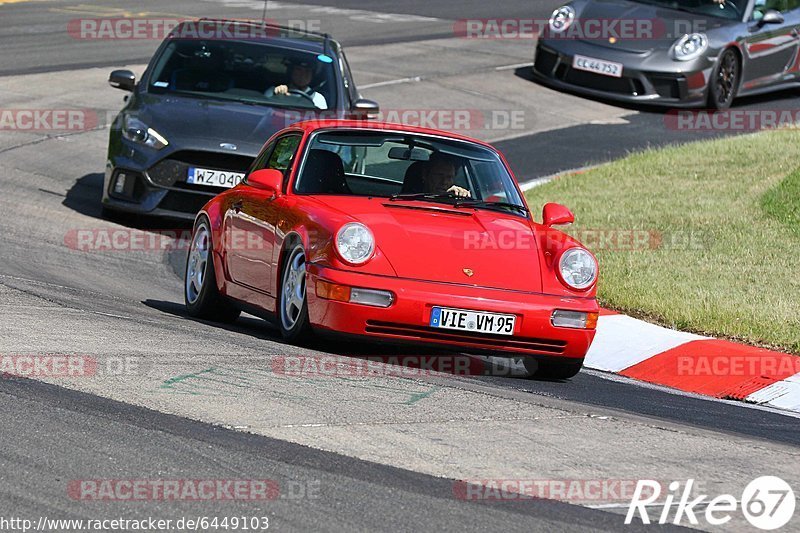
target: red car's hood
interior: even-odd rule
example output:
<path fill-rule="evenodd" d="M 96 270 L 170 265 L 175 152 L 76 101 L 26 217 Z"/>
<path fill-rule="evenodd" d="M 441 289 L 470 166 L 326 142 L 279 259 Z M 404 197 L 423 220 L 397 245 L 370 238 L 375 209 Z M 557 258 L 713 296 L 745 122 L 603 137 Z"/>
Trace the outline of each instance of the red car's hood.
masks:
<path fill-rule="evenodd" d="M 455 209 L 443 204 L 413 201 L 391 201 L 379 198 L 320 196 L 316 198 L 331 207 L 346 213 L 370 228 L 375 237 L 377 245 L 400 277 L 536 292 L 541 291 L 541 277 L 537 250 L 530 222 L 520 217 L 491 210 Z"/>

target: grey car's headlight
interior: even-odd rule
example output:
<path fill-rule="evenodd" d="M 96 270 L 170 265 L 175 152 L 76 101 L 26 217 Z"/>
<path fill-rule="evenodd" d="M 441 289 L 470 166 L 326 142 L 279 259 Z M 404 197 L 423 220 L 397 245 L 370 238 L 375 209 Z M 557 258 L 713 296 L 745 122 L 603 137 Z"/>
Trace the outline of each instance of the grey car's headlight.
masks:
<path fill-rule="evenodd" d="M 702 33 L 691 33 L 683 36 L 674 43 L 671 49 L 671 54 L 674 59 L 681 61 L 687 61 L 695 59 L 704 53 L 708 47 L 708 39 L 706 35 Z"/>
<path fill-rule="evenodd" d="M 554 10 L 549 20 L 549 27 L 551 31 L 558 33 L 565 31 L 572 23 L 575 17 L 575 10 L 571 6 L 565 5 Z"/>
<path fill-rule="evenodd" d="M 372 233 L 365 225 L 358 223 L 349 223 L 342 226 L 337 233 L 336 238 L 336 247 L 339 254 L 346 262 L 353 264 L 363 264 L 371 258 L 374 252 L 375 246 L 374 238 Z"/>
<path fill-rule="evenodd" d="M 589 288 L 597 280 L 598 266 L 596 260 L 588 251 L 582 248 L 575 247 L 569 249 L 562 254 L 558 264 L 561 280 L 571 288 L 578 290 L 583 290 Z"/>
<path fill-rule="evenodd" d="M 123 137 L 131 141 L 153 148 L 160 150 L 169 144 L 167 140 L 155 130 L 149 127 L 142 121 L 134 117 L 128 115 L 125 116 L 122 131 Z"/>

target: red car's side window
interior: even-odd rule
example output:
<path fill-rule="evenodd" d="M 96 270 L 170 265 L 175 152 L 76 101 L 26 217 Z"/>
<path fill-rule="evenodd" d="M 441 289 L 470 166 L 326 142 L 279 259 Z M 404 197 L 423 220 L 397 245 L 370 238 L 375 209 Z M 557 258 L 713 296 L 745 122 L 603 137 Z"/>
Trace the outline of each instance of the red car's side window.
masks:
<path fill-rule="evenodd" d="M 285 191 L 290 173 L 289 171 L 292 167 L 298 147 L 302 138 L 301 134 L 290 134 L 280 138 L 277 142 L 274 150 L 268 160 L 266 168 L 279 170 L 283 173 L 284 177 L 281 190 Z"/>

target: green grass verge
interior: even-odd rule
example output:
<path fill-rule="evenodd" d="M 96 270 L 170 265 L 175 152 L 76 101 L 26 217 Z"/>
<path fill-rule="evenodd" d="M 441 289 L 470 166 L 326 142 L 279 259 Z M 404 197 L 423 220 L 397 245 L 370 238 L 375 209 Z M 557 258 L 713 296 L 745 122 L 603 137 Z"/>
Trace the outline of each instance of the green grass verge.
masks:
<path fill-rule="evenodd" d="M 761 199 L 761 204 L 766 213 L 770 216 L 788 226 L 796 233 L 800 233 L 800 170 L 797 170 L 782 181 L 780 184 L 766 192 Z"/>
<path fill-rule="evenodd" d="M 647 151 L 583 173 L 565 176 L 526 193 L 531 207 L 552 201 L 566 204 L 575 214 L 577 223 L 566 231 L 580 238 L 590 235 L 594 244 L 587 245 L 598 257 L 601 267 L 599 299 L 603 305 L 673 327 L 768 346 L 800 354 L 800 179 L 798 151 L 800 131 L 781 130 Z M 648 241 L 651 246 L 620 246 L 598 239 L 596 231 L 622 238 L 629 231 L 647 231 L 661 238 Z"/>

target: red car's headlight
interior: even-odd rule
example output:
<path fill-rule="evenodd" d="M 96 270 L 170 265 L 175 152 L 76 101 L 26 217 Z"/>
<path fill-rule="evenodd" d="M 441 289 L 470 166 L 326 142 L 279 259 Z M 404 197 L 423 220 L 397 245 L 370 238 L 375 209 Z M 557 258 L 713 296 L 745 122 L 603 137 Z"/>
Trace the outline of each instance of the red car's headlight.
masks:
<path fill-rule="evenodd" d="M 375 242 L 373 234 L 365 225 L 358 223 L 347 223 L 340 228 L 336 236 L 336 248 L 338 253 L 345 262 L 355 265 L 359 265 L 365 263 L 373 256 L 375 248 Z"/>
<path fill-rule="evenodd" d="M 585 290 L 591 287 L 595 283 L 598 273 L 598 265 L 596 260 L 593 255 L 583 248 L 574 247 L 568 249 L 562 253 L 558 263 L 558 271 L 561 281 L 571 289 L 580 290 Z"/>

